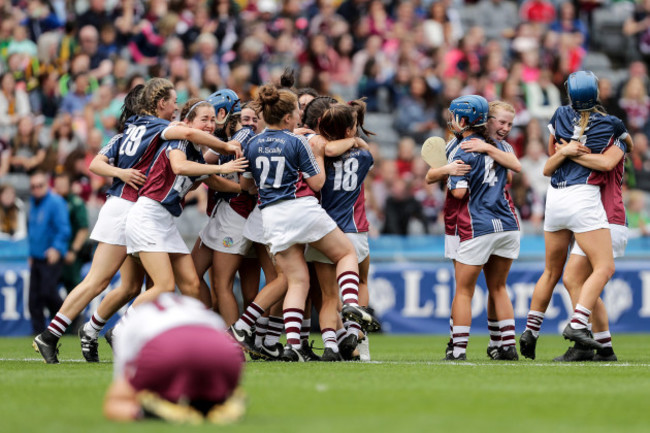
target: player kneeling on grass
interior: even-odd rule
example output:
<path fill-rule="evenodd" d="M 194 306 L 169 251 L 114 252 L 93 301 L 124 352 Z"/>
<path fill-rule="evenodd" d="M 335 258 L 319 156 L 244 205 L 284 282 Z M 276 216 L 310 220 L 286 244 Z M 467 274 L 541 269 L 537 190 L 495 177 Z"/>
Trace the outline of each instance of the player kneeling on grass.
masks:
<path fill-rule="evenodd" d="M 114 341 L 114 380 L 107 392 L 104 404 L 104 414 L 108 419 L 116 421 L 130 421 L 151 417 L 177 423 L 199 424 L 205 421 L 220 424 L 237 421 L 243 416 L 245 409 L 243 394 L 238 390 L 244 359 L 241 351 L 224 332 L 225 324 L 219 316 L 206 308 L 200 301 L 187 297 L 170 293 L 164 293 L 152 301 L 144 303 L 133 310 Z"/>

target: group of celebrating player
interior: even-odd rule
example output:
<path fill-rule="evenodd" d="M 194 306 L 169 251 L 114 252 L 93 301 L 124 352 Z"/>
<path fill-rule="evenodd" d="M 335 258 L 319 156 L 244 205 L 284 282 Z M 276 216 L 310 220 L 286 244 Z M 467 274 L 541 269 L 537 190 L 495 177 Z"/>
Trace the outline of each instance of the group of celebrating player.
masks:
<path fill-rule="evenodd" d="M 634 145 L 621 120 L 605 112 L 598 102 L 598 84 L 596 76 L 587 70 L 570 74 L 567 83 L 570 105 L 559 107 L 550 122 L 549 157 L 543 172 L 552 179 L 547 194 L 544 229 L 546 248 L 545 270 L 535 287 L 525 330 L 520 339 L 520 351 L 523 356 L 533 359 L 541 325 L 554 289 L 564 271 L 563 279 L 575 309 L 562 335 L 576 344 L 554 361 L 617 361 L 612 347 L 606 311 L 600 295 L 614 272 L 614 257 L 623 256 L 627 240 L 627 230 L 622 195 L 624 154 Z M 456 283 L 450 326 L 451 337 L 446 350 L 445 360 L 465 360 L 471 321 L 471 301 L 478 276 L 483 269 L 488 289 L 488 327 L 491 338 L 486 353 L 494 360 L 517 360 L 513 308 L 506 291 L 506 280 L 512 262 L 519 254 L 519 226 L 513 203 L 506 188 L 508 170 L 519 171 L 521 167 L 511 148 L 504 140 L 511 128 L 516 110 L 508 104 L 497 101 L 489 103 L 481 96 L 471 95 L 454 99 L 449 108 L 449 127 L 455 137 L 446 146 L 447 165 L 432 167 L 427 174 L 427 182 L 432 183 L 446 179 L 448 189 L 445 204 L 445 256 L 454 260 Z M 570 258 L 564 267 L 570 249 Z"/>
<path fill-rule="evenodd" d="M 373 158 L 357 131 L 362 129 L 365 105 L 361 100 L 340 105 L 336 100 L 307 93 L 301 97 L 302 111 L 295 90 L 268 85 L 261 87 L 257 98 L 242 107 L 235 93 L 227 89 L 216 92 L 206 100 L 190 99 L 181 110 L 179 122 L 172 122 L 176 109 L 176 91 L 168 80 L 155 78 L 133 89 L 125 98 L 120 131 L 94 159 L 90 168 L 96 174 L 115 177 L 90 238 L 99 242 L 87 277 L 70 294 L 45 331 L 34 338 L 33 346 L 48 363 L 58 363 L 58 340 L 75 317 L 106 287 L 119 269 L 122 285 L 108 293 L 90 319 L 79 331 L 82 353 L 88 362 L 98 362 L 98 335 L 109 318 L 133 299 L 123 319 L 105 335 L 110 345 L 118 337 L 132 310 L 178 287 L 183 295 L 194 297 L 220 313 L 232 337 L 253 357 L 291 361 L 323 360 L 335 361 L 359 358 L 358 344 L 367 357 L 367 332 L 379 329 L 379 324 L 368 310 L 367 280 L 369 256 L 363 189 L 363 183 Z M 190 255 L 174 221 L 183 211 L 185 195 L 201 183 L 209 186 L 209 219 Z M 309 314 L 312 304 L 318 309 L 325 349 L 322 357 L 316 357 L 307 341 L 311 326 Z M 246 308 L 241 318 L 233 292 L 234 275 L 239 269 Z M 258 262 L 265 273 L 266 286 L 258 292 L 260 278 Z M 203 280 L 204 273 L 211 268 L 212 291 Z M 283 327 L 287 336 L 287 347 L 278 343 Z M 146 280 L 147 291 L 140 290 Z"/>
<path fill-rule="evenodd" d="M 170 81 L 155 77 L 126 95 L 119 132 L 95 158 L 90 167 L 94 173 L 115 178 L 91 236 L 98 244 L 88 275 L 68 296 L 48 327 L 32 344 L 48 363 L 58 363 L 58 341 L 72 321 L 106 287 L 119 269 L 122 285 L 108 293 L 79 333 L 83 355 L 88 362 L 98 362 L 98 336 L 109 318 L 133 299 L 123 319 L 105 335 L 110 344 L 120 336 L 132 310 L 176 288 L 220 313 L 231 336 L 254 358 L 291 361 L 369 359 L 367 333 L 380 328 L 367 306 L 369 254 L 363 182 L 374 161 L 360 132 L 370 135 L 363 127 L 365 104 L 360 100 L 344 103 L 309 92 L 268 84 L 260 88 L 256 99 L 242 106 L 236 94 L 228 89 L 217 91 L 206 100 L 190 99 L 181 110 L 179 123 L 172 121 L 177 108 L 175 91 Z M 623 255 L 627 237 L 621 191 L 624 155 L 633 144 L 620 120 L 605 113 L 598 104 L 597 78 L 589 71 L 571 74 L 566 87 L 572 104 L 558 108 L 550 123 L 549 159 L 544 170 L 552 179 L 548 192 L 545 218 L 546 267 L 536 286 L 520 346 L 522 355 L 533 359 L 545 308 L 562 273 L 576 310 L 562 335 L 577 344 L 556 360 L 615 360 L 604 306 L 599 296 L 614 271 L 614 258 Z M 428 183 L 446 181 L 445 222 L 445 256 L 454 260 L 456 284 L 445 360 L 465 360 L 471 322 L 471 303 L 476 280 L 483 269 L 488 287 L 489 358 L 500 360 L 517 360 L 514 313 L 505 287 L 509 269 L 519 253 L 519 222 L 507 188 L 509 170 L 520 172 L 521 166 L 506 140 L 516 113 L 511 105 L 470 94 L 451 101 L 448 125 L 453 137 L 446 145 L 447 164 L 431 168 L 425 177 Z M 185 195 L 201 183 L 209 186 L 208 220 L 190 254 L 174 220 L 182 213 Z M 318 313 L 324 348 L 322 357 L 315 356 L 308 342 L 312 304 Z M 239 270 L 245 309 L 240 317 L 233 291 L 234 276 Z M 259 292 L 260 266 L 264 273 L 266 285 Z M 288 345 L 278 342 L 284 328 Z M 202 276 L 210 270 L 210 289 Z M 570 246 L 570 259 L 563 269 Z"/>

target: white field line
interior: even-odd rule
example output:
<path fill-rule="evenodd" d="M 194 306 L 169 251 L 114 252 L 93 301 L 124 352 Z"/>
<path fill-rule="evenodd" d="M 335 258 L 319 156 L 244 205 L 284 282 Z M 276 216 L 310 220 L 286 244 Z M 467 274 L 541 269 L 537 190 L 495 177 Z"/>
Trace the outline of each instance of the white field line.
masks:
<path fill-rule="evenodd" d="M 44 358 L 1 358 L 0 356 L 0 362 L 38 362 L 45 363 L 43 359 Z M 86 361 L 85 360 L 75 359 L 60 359 L 61 362 L 66 363 L 86 363 Z"/>

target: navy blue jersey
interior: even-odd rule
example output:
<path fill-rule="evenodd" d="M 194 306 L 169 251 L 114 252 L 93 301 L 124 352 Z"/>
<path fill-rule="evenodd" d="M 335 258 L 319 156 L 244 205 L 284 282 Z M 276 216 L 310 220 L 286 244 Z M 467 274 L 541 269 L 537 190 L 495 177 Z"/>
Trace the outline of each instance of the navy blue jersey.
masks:
<path fill-rule="evenodd" d="M 601 114 L 596 112 L 591 113 L 588 124 L 582 137 L 578 137 L 580 130 L 580 113 L 576 111 L 570 106 L 562 106 L 556 110 L 548 126 L 550 131 L 555 137 L 558 143 L 562 139 L 568 142 L 572 140 L 579 140 L 586 146 L 590 148 L 592 153 L 602 153 L 608 148 L 613 145 L 615 141 L 625 139 L 627 135 L 627 131 L 621 120 L 614 116 Z M 601 185 L 606 180 L 603 173 L 587 168 L 567 158 L 563 163 L 553 174 L 551 178 L 551 185 L 556 188 L 561 188 L 572 185 L 583 184 Z"/>
<path fill-rule="evenodd" d="M 118 140 L 113 139 L 99 152 L 108 158 L 111 164 L 122 169 L 137 169 L 147 174 L 155 155 L 164 141 L 161 134 L 169 125 L 169 121 L 152 116 L 133 116 L 129 120 L 125 131 Z M 107 192 L 107 195 L 117 196 L 135 202 L 138 196 L 138 191 L 127 185 L 118 178 L 114 178 L 113 183 Z"/>
<path fill-rule="evenodd" d="M 500 232 L 519 230 L 519 225 L 514 209 L 505 189 L 507 181 L 507 169 L 494 161 L 491 157 L 484 153 L 466 152 L 459 145 L 451 152 L 451 161 L 461 160 L 472 168 L 469 173 L 463 176 L 450 176 L 448 184 L 449 190 L 467 188 L 468 192 L 459 205 L 457 217 L 457 231 L 461 241 L 465 241 L 483 235 Z M 509 151 L 503 142 L 497 142 L 497 146 L 500 150 Z M 475 134 L 461 140 L 459 144 L 473 138 L 483 139 Z"/>
<path fill-rule="evenodd" d="M 352 233 L 367 232 L 369 228 L 365 210 L 364 181 L 373 164 L 373 158 L 368 150 L 353 148 L 339 157 L 326 159 L 325 165 L 327 178 L 321 192 L 321 205 L 344 233 Z"/>
<path fill-rule="evenodd" d="M 299 188 L 302 178 L 308 178 L 321 172 L 306 138 L 285 130 L 278 130 L 266 129 L 251 139 L 245 154 L 249 164 L 245 175 L 254 179 L 259 191 L 259 207 L 262 208 L 277 201 L 293 199 L 314 194 L 309 188 Z"/>
<path fill-rule="evenodd" d="M 139 195 L 146 197 L 159 202 L 174 216 L 179 216 L 182 212 L 184 205 L 184 197 L 191 189 L 195 181 L 203 179 L 208 176 L 193 176 L 177 175 L 172 171 L 169 155 L 172 150 L 180 150 L 186 154 L 187 160 L 203 164 L 205 163 L 200 147 L 192 143 L 185 140 L 174 140 L 161 147 L 155 156 L 146 183 L 139 191 Z"/>

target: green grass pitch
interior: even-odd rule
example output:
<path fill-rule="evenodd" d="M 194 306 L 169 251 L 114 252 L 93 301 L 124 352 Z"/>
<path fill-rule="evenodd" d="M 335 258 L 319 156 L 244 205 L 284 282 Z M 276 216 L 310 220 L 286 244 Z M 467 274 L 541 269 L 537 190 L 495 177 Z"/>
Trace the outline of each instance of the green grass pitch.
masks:
<path fill-rule="evenodd" d="M 205 425 L 197 427 L 177 426 L 151 421 L 120 425 L 106 421 L 101 412 L 103 394 L 111 379 L 110 350 L 103 340 L 100 344 L 101 364 L 87 364 L 82 360 L 77 338 L 65 337 L 62 341 L 60 365 L 45 365 L 32 349 L 30 338 L 0 338 L 0 431 L 8 433 L 39 432 L 55 433 L 148 432 L 190 432 L 194 431 L 335 433 L 376 432 L 649 432 L 650 425 L 650 335 L 616 335 L 613 342 L 620 362 L 608 364 L 595 363 L 557 364 L 549 361 L 569 346 L 558 336 L 542 336 L 538 346 L 538 359 L 507 363 L 488 360 L 485 354 L 487 336 L 473 336 L 470 341 L 467 363 L 441 363 L 446 337 L 372 335 L 370 342 L 373 363 L 297 364 L 250 362 L 246 366 L 244 387 L 249 397 L 249 408 L 245 420 L 238 425 L 223 427 Z"/>

